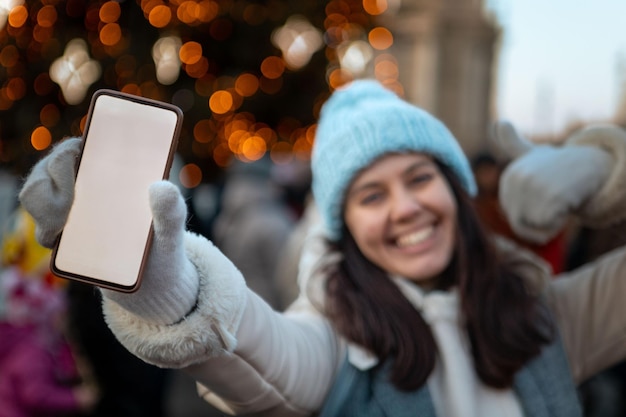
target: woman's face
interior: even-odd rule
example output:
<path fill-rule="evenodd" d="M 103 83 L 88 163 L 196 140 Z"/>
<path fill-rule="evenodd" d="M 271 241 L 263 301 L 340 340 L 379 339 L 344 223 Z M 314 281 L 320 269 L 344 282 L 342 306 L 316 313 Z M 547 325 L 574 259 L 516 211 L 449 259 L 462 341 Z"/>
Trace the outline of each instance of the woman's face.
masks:
<path fill-rule="evenodd" d="M 384 156 L 358 175 L 348 189 L 344 214 L 347 227 L 364 256 L 390 274 L 404 277 L 424 286 L 434 286 L 433 280 L 448 266 L 454 250 L 457 204 L 447 181 L 433 160 L 428 156 L 416 153 L 404 154 L 391 154 Z"/>

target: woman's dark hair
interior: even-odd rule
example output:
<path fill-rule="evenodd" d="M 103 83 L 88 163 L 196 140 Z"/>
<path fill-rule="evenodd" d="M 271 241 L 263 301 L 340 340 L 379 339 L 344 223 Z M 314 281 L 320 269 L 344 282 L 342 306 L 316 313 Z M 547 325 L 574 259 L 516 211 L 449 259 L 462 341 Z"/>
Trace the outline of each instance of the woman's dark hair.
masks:
<path fill-rule="evenodd" d="M 453 258 L 438 280 L 437 288 L 446 290 L 456 285 L 460 298 L 462 314 L 469 338 L 476 371 L 480 379 L 490 387 L 503 388 L 512 386 L 515 373 L 540 352 L 542 347 L 553 338 L 553 328 L 545 307 L 538 298 L 527 290 L 522 278 L 515 273 L 513 265 L 505 263 L 499 256 L 493 238 L 485 229 L 477 215 L 471 199 L 448 167 L 438 163 L 438 167 L 447 180 L 458 204 L 456 240 Z M 391 380 L 397 388 L 406 391 L 417 389 L 425 383 L 435 364 L 437 348 L 431 330 L 421 315 L 404 296 L 384 271 L 364 257 L 353 238 L 344 226 L 342 237 L 336 246 L 343 254 L 343 260 L 330 272 L 327 284 L 327 314 L 340 333 L 350 341 L 362 346 L 376 354 L 381 364 L 388 360 L 392 361 Z"/>

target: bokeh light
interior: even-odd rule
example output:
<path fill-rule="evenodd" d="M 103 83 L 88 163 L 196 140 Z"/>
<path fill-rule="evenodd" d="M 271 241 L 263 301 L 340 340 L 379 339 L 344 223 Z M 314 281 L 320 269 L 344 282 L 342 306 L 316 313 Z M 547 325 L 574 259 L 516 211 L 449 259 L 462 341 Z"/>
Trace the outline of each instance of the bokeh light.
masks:
<path fill-rule="evenodd" d="M 119 18 L 121 13 L 121 9 L 119 3 L 116 1 L 106 1 L 100 8 L 99 13 L 99 17 L 102 22 L 107 23 L 112 23 L 116 22 Z"/>
<path fill-rule="evenodd" d="M 81 39 L 73 39 L 67 45 L 63 56 L 54 61 L 50 68 L 50 78 L 60 86 L 66 101 L 70 104 L 76 104 L 81 102 L 85 97 L 87 91 L 91 84 L 95 82 L 100 76 L 100 66 L 97 61 L 90 59 L 87 49 L 87 45 L 85 41 Z"/>
<path fill-rule="evenodd" d="M 158 5 L 153 8 L 149 13 L 149 21 L 151 25 L 157 28 L 162 28 L 166 26 L 170 23 L 172 16 L 171 10 L 168 6 L 164 5 Z"/>
<path fill-rule="evenodd" d="M 194 127 L 193 131 L 193 135 L 195 140 L 200 143 L 208 143 L 214 138 L 214 134 L 215 130 L 214 123 L 210 120 L 204 119 L 197 122 Z"/>
<path fill-rule="evenodd" d="M 233 98 L 230 92 L 222 90 L 216 92 L 209 98 L 209 107 L 213 113 L 219 114 L 223 114 L 228 112 L 232 109 L 233 105 Z"/>
<path fill-rule="evenodd" d="M 165 36 L 157 40 L 154 45 L 152 51 L 152 57 L 155 63 L 157 80 L 164 85 L 172 85 L 179 77 L 181 63 L 179 55 L 182 44 L 181 39 L 177 36 Z"/>
<path fill-rule="evenodd" d="M 51 128 L 57 124 L 61 118 L 61 114 L 59 109 L 55 104 L 49 103 L 42 108 L 40 112 L 40 120 L 42 124 L 46 127 Z"/>
<path fill-rule="evenodd" d="M 23 26 L 26 22 L 28 18 L 28 12 L 27 8 L 22 5 L 13 7 L 9 13 L 8 17 L 8 21 L 9 25 L 15 28 L 19 28 Z M 0 27 L 1 29 L 1 24 Z"/>
<path fill-rule="evenodd" d="M 368 35 L 368 39 L 373 48 L 379 50 L 383 50 L 387 49 L 392 46 L 393 42 L 393 36 L 389 30 L 383 27 L 376 27 L 370 31 Z"/>
<path fill-rule="evenodd" d="M 103 45 L 112 46 L 116 44 L 121 40 L 122 34 L 119 24 L 115 23 L 108 23 L 104 25 L 100 31 L 100 40 Z"/>
<path fill-rule="evenodd" d="M 44 28 L 49 28 L 53 26 L 56 22 L 58 16 L 55 7 L 51 5 L 46 5 L 39 10 L 37 14 L 37 24 Z"/>
<path fill-rule="evenodd" d="M 52 137 L 51 133 L 47 128 L 43 126 L 39 126 L 32 131 L 31 138 L 31 144 L 35 150 L 41 151 L 47 149 L 51 145 L 52 141 Z"/>
<path fill-rule="evenodd" d="M 275 79 L 281 77 L 284 72 L 285 68 L 285 64 L 284 60 L 279 57 L 273 56 L 265 58 L 261 64 L 260 69 L 263 76 L 269 79 Z"/>
<path fill-rule="evenodd" d="M 383 13 L 388 9 L 388 5 L 386 0 L 363 0 L 363 7 L 366 12 L 372 15 L 379 15 Z"/>
<path fill-rule="evenodd" d="M 382 80 L 387 80 L 391 79 L 396 80 L 399 78 L 399 69 L 398 64 L 394 56 L 390 54 L 382 54 L 375 58 L 375 62 L 374 71 L 377 79 Z"/>
<path fill-rule="evenodd" d="M 245 139 L 241 145 L 241 154 L 249 161 L 255 161 L 261 159 L 265 153 L 267 148 L 265 141 L 261 137 L 257 136 L 252 136 Z"/>
<path fill-rule="evenodd" d="M 54 88 L 54 85 L 48 73 L 42 73 L 37 76 L 36 77 L 33 84 L 33 88 L 35 93 L 40 96 L 44 96 L 51 93 Z"/>
<path fill-rule="evenodd" d="M 9 99 L 13 101 L 17 101 L 21 99 L 25 96 L 27 88 L 24 79 L 20 77 L 12 77 L 6 84 L 6 94 Z"/>
<path fill-rule="evenodd" d="M 22 5 L 25 2 L 22 0 L 0 0 L 0 30 L 6 25 L 7 19 L 12 10 L 17 7 Z"/>
<path fill-rule="evenodd" d="M 13 45 L 6 45 L 0 52 L 0 65 L 6 68 L 10 68 L 16 65 L 19 59 L 19 52 L 17 48 Z"/>
<path fill-rule="evenodd" d="M 190 41 L 185 43 L 180 47 L 179 54 L 180 59 L 183 63 L 188 65 L 192 65 L 198 62 L 202 57 L 202 45 L 199 43 L 194 41 Z"/>
<path fill-rule="evenodd" d="M 249 73 L 245 73 L 236 78 L 235 85 L 235 89 L 240 96 L 247 97 L 254 95 L 257 91 L 259 87 L 259 82 L 258 78 L 254 75 Z"/>
<path fill-rule="evenodd" d="M 193 78 L 199 78 L 204 77 L 207 73 L 209 69 L 209 60 L 205 57 L 201 57 L 198 61 L 193 64 L 189 64 L 185 66 L 185 71 L 187 75 Z"/>
<path fill-rule="evenodd" d="M 66 135 L 81 135 L 89 102 L 86 97 L 97 88 L 109 88 L 176 104 L 186 113 L 178 147 L 187 167 L 182 173 L 186 186 L 193 188 L 200 182 L 211 181 L 220 169 L 229 166 L 234 157 L 248 163 L 269 154 L 275 162 L 288 163 L 294 159 L 308 159 L 312 147 L 315 122 L 321 106 L 332 90 L 358 77 L 374 75 L 392 88 L 400 88 L 397 63 L 389 54 L 389 39 L 375 31 L 372 16 L 388 13 L 399 0 L 331 0 L 322 4 L 293 8 L 285 4 L 228 0 L 140 0 L 134 1 L 102 0 L 97 2 L 44 0 L 0 0 L 0 110 L 21 111 L 25 108 L 34 109 L 25 119 L 8 117 L 9 123 L 0 124 L 0 147 L 2 158 L 16 164 L 20 151 L 35 154 Z M 27 147 L 21 141 L 30 141 Z"/>
<path fill-rule="evenodd" d="M 355 76 L 359 76 L 365 73 L 374 55 L 372 49 L 368 43 L 362 40 L 358 40 L 353 42 L 344 42 L 337 50 L 341 67 L 342 68 Z"/>
<path fill-rule="evenodd" d="M 183 166 L 179 173 L 179 180 L 182 186 L 186 188 L 194 188 L 198 186 L 202 181 L 202 171 L 197 164 L 190 163 Z"/>
<path fill-rule="evenodd" d="M 308 63 L 315 52 L 320 49 L 323 44 L 321 32 L 316 28 L 305 18 L 299 15 L 289 17 L 286 22 L 285 25 L 275 30 L 272 34 L 272 41 L 281 51 L 285 62 L 288 67 L 292 69 L 299 69 L 303 67 Z"/>

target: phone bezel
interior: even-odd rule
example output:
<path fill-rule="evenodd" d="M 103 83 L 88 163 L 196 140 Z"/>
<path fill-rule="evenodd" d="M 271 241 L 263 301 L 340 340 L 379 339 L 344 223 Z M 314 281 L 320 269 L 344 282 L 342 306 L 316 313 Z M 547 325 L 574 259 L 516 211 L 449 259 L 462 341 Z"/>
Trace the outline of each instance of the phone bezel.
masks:
<path fill-rule="evenodd" d="M 89 138 L 89 130 L 94 113 L 95 106 L 98 99 L 103 96 L 109 96 L 164 109 L 173 112 L 176 116 L 176 124 L 174 129 L 166 163 L 163 172 L 161 179 L 168 179 L 173 162 L 183 124 L 183 113 L 181 109 L 173 104 L 164 102 L 111 89 L 99 89 L 93 93 L 88 110 L 84 131 L 82 135 L 81 148 L 75 167 L 77 177 L 79 173 L 79 169 L 82 159 L 85 144 Z M 92 277 L 63 270 L 56 265 L 56 259 L 63 232 L 57 238 L 51 254 L 50 265 L 51 272 L 55 275 L 63 278 L 94 285 L 103 288 L 122 292 L 131 293 L 137 291 L 140 287 L 148 255 L 152 241 L 153 233 L 153 227 L 151 222 L 143 253 L 142 258 L 137 278 L 133 284 L 128 286 Z"/>

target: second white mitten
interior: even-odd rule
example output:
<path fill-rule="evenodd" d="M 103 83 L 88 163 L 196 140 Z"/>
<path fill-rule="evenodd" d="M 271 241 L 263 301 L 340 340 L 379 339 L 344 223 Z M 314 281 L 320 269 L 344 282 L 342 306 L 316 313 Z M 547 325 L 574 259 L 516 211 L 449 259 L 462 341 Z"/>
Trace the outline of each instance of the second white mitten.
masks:
<path fill-rule="evenodd" d="M 534 145 L 522 138 L 508 122 L 502 122 L 493 129 L 502 148 L 509 146 L 517 150 L 527 150 L 523 154 L 508 165 L 501 178 L 499 191 L 500 203 L 514 231 L 520 236 L 530 241 L 541 244 L 546 242 L 561 231 L 570 214 L 581 208 L 601 187 L 610 175 L 614 162 L 612 157 L 606 150 L 590 145 L 570 146 Z"/>

